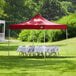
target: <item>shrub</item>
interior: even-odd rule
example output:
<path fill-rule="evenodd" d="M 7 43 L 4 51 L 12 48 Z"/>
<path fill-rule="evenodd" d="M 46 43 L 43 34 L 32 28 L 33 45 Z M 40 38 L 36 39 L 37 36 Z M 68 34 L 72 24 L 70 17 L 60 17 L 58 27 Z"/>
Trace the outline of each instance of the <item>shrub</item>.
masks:
<path fill-rule="evenodd" d="M 72 14 L 68 16 L 66 16 L 55 22 L 62 24 L 67 24 L 68 26 L 68 36 L 71 37 L 75 37 L 76 35 L 76 14 Z M 62 30 L 62 32 L 63 32 L 63 31 Z"/>
<path fill-rule="evenodd" d="M 30 35 L 31 31 L 32 30 L 22 30 L 20 34 L 19 33 L 19 38 L 17 39 L 20 39 L 22 41 L 28 41 L 28 36 Z"/>
<path fill-rule="evenodd" d="M 19 35 L 19 39 L 23 41 L 31 41 L 32 42 L 34 38 L 35 43 L 36 42 L 44 42 L 44 30 L 23 30 Z M 61 30 L 45 30 L 45 40 L 46 42 L 51 41 L 56 41 L 64 38 L 65 37 L 61 36 L 62 34 Z"/>

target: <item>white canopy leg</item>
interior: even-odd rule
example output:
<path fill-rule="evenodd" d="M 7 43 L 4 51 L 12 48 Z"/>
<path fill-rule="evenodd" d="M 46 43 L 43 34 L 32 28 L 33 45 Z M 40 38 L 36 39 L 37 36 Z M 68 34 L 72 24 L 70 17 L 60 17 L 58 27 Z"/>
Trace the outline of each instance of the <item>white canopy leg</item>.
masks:
<path fill-rule="evenodd" d="M 10 30 L 9 28 L 9 33 L 8 44 L 8 57 L 10 54 L 10 48 L 9 50 L 10 46 L 9 47 L 10 43 Z"/>
<path fill-rule="evenodd" d="M 4 40 L 5 38 L 5 21 L 4 24 L 4 32 L 3 30 L 4 34 Z"/>
<path fill-rule="evenodd" d="M 67 48 L 68 42 L 66 41 L 66 51 L 66 55 L 68 55 L 68 46 Z M 67 41 L 68 37 L 68 30 L 66 28 L 66 39 Z"/>
<path fill-rule="evenodd" d="M 34 31 L 32 31 L 32 35 L 33 41 L 33 47 L 34 45 Z"/>
<path fill-rule="evenodd" d="M 46 58 L 45 51 L 46 50 L 45 47 L 44 47 L 44 58 Z M 44 31 L 44 46 L 45 46 L 45 29 Z"/>

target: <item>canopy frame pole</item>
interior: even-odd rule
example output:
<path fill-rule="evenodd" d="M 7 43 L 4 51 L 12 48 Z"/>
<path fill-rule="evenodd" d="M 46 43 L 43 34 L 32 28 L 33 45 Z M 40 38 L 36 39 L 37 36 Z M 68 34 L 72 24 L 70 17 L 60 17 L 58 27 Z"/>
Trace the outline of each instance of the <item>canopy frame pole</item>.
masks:
<path fill-rule="evenodd" d="M 4 31 L 3 29 L 4 35 L 4 40 L 5 38 L 5 21 L 4 24 Z"/>
<path fill-rule="evenodd" d="M 68 39 L 68 30 L 66 28 L 66 40 Z M 68 45 L 67 42 L 67 40 L 66 42 L 66 46 Z M 66 53 L 66 55 L 68 55 L 68 51 Z M 66 49 L 67 51 L 68 49 L 67 50 L 67 46 Z"/>
<path fill-rule="evenodd" d="M 32 36 L 33 40 L 32 38 L 33 42 L 33 47 L 34 45 L 34 31 L 32 31 Z"/>
<path fill-rule="evenodd" d="M 44 47 L 45 45 L 45 28 L 44 30 Z M 44 58 L 46 58 L 45 51 L 45 46 L 44 49 Z"/>
<path fill-rule="evenodd" d="M 35 46 L 34 43 L 35 42 L 34 39 L 34 31 L 32 29 L 32 38 L 33 42 L 32 40 L 32 46 L 36 47 Z M 37 54 L 32 54 L 35 55 Z M 34 47 L 34 51 L 35 49 Z"/>
<path fill-rule="evenodd" d="M 68 39 L 68 30 L 66 28 L 66 39 Z"/>
<path fill-rule="evenodd" d="M 10 46 L 10 28 L 9 30 L 8 40 L 8 57 L 10 54 L 10 49 L 9 48 L 10 48 L 9 44 Z"/>

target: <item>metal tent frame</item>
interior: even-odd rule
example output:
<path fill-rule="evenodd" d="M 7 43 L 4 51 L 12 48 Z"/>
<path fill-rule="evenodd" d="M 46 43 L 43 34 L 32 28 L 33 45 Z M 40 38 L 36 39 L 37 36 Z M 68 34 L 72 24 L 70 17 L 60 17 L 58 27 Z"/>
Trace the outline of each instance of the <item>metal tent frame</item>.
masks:
<path fill-rule="evenodd" d="M 10 40 L 10 30 L 13 29 L 40 29 L 44 30 L 44 46 L 45 44 L 45 30 L 48 29 L 65 29 L 66 31 L 66 39 L 68 39 L 68 36 L 67 25 L 57 24 L 49 21 L 38 14 L 38 15 L 35 16 L 35 17 L 28 21 L 18 24 L 13 24 L 9 25 L 9 38 Z M 8 51 L 8 57 L 9 55 L 9 49 Z M 9 40 L 8 41 L 8 47 L 9 45 Z M 33 42 L 34 44 L 34 39 Z M 44 55 L 44 57 L 45 57 L 45 56 Z"/>

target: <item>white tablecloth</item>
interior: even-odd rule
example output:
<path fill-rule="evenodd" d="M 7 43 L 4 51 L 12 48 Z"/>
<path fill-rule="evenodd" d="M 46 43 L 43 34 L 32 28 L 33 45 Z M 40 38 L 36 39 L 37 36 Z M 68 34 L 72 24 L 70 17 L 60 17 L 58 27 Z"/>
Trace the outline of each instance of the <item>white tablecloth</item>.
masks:
<path fill-rule="evenodd" d="M 17 52 L 25 52 L 27 54 L 30 52 L 34 52 L 34 46 L 19 46 L 17 50 Z"/>
<path fill-rule="evenodd" d="M 17 52 L 25 52 L 27 54 L 30 52 L 37 53 L 41 53 L 45 54 L 45 52 L 51 53 L 54 52 L 60 52 L 59 46 L 19 46 L 17 50 Z"/>

